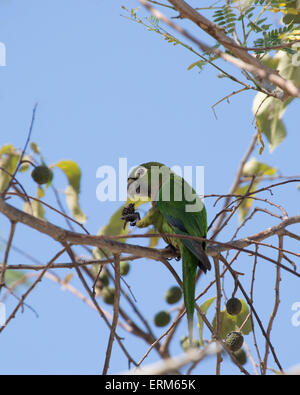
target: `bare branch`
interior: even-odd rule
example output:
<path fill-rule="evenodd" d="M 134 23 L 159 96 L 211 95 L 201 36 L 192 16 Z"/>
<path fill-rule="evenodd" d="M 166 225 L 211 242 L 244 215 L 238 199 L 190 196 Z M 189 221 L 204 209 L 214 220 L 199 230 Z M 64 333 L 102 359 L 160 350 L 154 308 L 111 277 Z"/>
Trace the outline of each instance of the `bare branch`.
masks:
<path fill-rule="evenodd" d="M 201 349 L 191 349 L 187 352 L 178 357 L 174 357 L 142 368 L 136 369 L 132 371 L 122 373 L 122 375 L 136 375 L 134 374 L 143 375 L 164 375 L 174 372 L 188 364 L 195 361 L 199 362 L 204 359 L 204 357 L 215 354 L 219 350 L 219 346 L 215 344 L 210 344 Z"/>
<path fill-rule="evenodd" d="M 279 307 L 280 299 L 279 289 L 281 278 L 280 266 L 278 265 L 276 269 L 275 291 L 275 298 L 274 305 L 270 318 L 267 330 L 267 334 L 268 338 L 270 338 L 272 327 Z M 278 235 L 278 244 L 279 248 L 278 257 L 278 262 L 279 264 L 282 260 L 283 254 L 282 255 L 283 241 L 283 237 L 282 235 Z M 265 353 L 263 364 L 263 372 L 261 373 L 265 374 L 266 373 L 267 365 L 269 350 L 269 344 L 270 343 L 266 342 Z"/>
<path fill-rule="evenodd" d="M 111 355 L 113 343 L 115 335 L 116 328 L 118 321 L 119 310 L 120 292 L 120 259 L 119 255 L 115 255 L 115 287 L 114 308 L 114 314 L 108 344 L 105 361 L 103 370 L 102 375 L 106 375 L 109 367 L 109 363 Z"/>
<path fill-rule="evenodd" d="M 244 48 L 237 45 L 236 42 L 225 34 L 222 28 L 208 20 L 183 0 L 168 0 L 176 9 L 180 13 L 181 17 L 188 18 L 208 34 L 215 39 L 238 58 L 237 59 L 226 54 L 217 54 L 224 59 L 253 74 L 255 78 L 261 81 L 266 80 L 282 89 L 287 95 L 300 98 L 300 90 L 290 81 L 284 79 L 276 72 L 274 70 L 267 67 L 256 58 L 249 54 Z M 139 0 L 144 4 L 146 0 Z"/>
<path fill-rule="evenodd" d="M 221 323 L 221 318 L 220 314 L 221 310 L 221 300 L 222 296 L 221 289 L 220 276 L 219 261 L 218 257 L 214 257 L 214 265 L 215 269 L 216 285 L 217 294 L 216 309 L 216 328 L 215 330 L 216 334 L 217 339 L 218 338 L 220 337 Z M 220 375 L 220 370 L 222 361 L 222 357 L 220 352 L 218 352 L 217 355 L 216 371 L 216 375 Z"/>
<path fill-rule="evenodd" d="M 11 222 L 11 226 L 9 238 L 6 247 L 5 254 L 3 263 L 1 271 L 0 282 L 0 294 L 2 289 L 2 288 L 5 284 L 4 280 L 5 278 L 5 273 L 7 265 L 8 257 L 10 250 L 12 242 L 15 232 L 16 226 L 16 222 L 12 221 Z"/>
<path fill-rule="evenodd" d="M 45 274 L 53 262 L 61 255 L 65 252 L 65 248 L 64 248 L 55 255 L 53 259 L 52 258 L 38 277 L 37 279 L 29 288 L 24 294 L 21 298 L 20 301 L 11 314 L 6 321 L 4 326 L 0 329 L 0 333 L 6 328 L 8 324 L 15 316 L 17 312 L 22 306 L 24 302 L 24 301 L 30 293 L 42 279 Z"/>
<path fill-rule="evenodd" d="M 236 43 L 230 38 L 225 35 L 222 29 L 205 18 L 185 2 L 181 0 L 169 0 L 170 3 L 173 4 L 182 17 L 187 18 L 194 22 L 203 30 L 214 38 L 233 53 L 236 57 L 230 55 L 212 47 L 210 47 L 197 39 L 186 30 L 175 24 L 159 11 L 154 8 L 145 0 L 139 0 L 153 15 L 176 30 L 197 45 L 203 51 L 213 53 L 216 55 L 242 69 L 248 71 L 253 74 L 258 81 L 263 82 L 266 80 L 270 83 L 282 89 L 286 94 L 286 98 L 291 96 L 300 98 L 300 90 L 290 81 L 286 80 L 283 78 L 273 70 L 267 67 L 257 59 L 251 55 L 241 47 L 236 48 Z M 282 95 L 275 92 L 275 86 L 272 90 L 264 91 L 269 95 L 281 98 Z"/>

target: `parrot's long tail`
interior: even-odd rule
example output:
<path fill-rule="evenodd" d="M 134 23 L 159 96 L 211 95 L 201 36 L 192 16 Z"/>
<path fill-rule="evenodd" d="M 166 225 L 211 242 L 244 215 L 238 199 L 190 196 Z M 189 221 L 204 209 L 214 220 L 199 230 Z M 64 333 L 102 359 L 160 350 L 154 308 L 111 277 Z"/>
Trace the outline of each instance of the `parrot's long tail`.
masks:
<path fill-rule="evenodd" d="M 198 262 L 198 258 L 193 255 L 186 247 L 183 247 L 181 251 L 182 261 L 183 281 L 183 285 L 184 301 L 187 313 L 188 325 L 189 338 L 190 346 L 192 346 L 193 342 L 193 322 L 195 303 L 194 301 L 195 297 L 195 289 L 197 266 Z"/>

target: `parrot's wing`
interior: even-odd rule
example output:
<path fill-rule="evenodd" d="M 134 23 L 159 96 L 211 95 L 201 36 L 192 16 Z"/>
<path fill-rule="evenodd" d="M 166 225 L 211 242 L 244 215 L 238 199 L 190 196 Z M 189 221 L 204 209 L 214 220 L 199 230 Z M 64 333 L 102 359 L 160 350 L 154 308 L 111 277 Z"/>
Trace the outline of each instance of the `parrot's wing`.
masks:
<path fill-rule="evenodd" d="M 195 240 L 193 240 L 184 238 L 180 240 L 192 254 L 199 259 L 198 265 L 206 274 L 207 270 L 211 270 L 211 265 L 205 252 L 203 248 L 202 244 L 201 244 Z M 167 215 L 166 217 L 167 221 L 171 224 L 176 234 L 186 235 L 190 235 L 187 230 L 184 226 L 180 219 L 172 217 Z"/>
<path fill-rule="evenodd" d="M 206 213 L 205 208 L 199 197 L 195 197 L 195 202 L 187 201 L 184 190 L 190 188 L 189 193 L 194 192 L 190 186 L 180 177 L 174 175 L 168 180 L 163 183 L 157 197 L 156 206 L 160 213 L 172 228 L 175 234 L 180 235 L 189 236 L 206 237 L 207 228 Z M 180 248 L 182 257 L 183 285 L 184 301 L 187 314 L 190 345 L 193 345 L 193 324 L 195 289 L 197 265 L 205 272 L 211 269 L 211 265 L 205 252 L 205 243 L 185 238 L 180 239 L 182 248 Z M 192 203 L 198 203 L 197 207 L 198 211 L 193 211 L 187 210 Z M 181 190 L 181 196 L 178 195 Z"/>
<path fill-rule="evenodd" d="M 206 211 L 204 205 L 201 200 L 187 183 L 180 177 L 174 176 L 164 183 L 160 191 L 156 205 L 158 209 L 165 219 L 172 227 L 175 233 L 179 235 L 187 235 L 206 238 L 207 226 Z M 181 241 L 192 254 L 199 259 L 199 267 L 205 272 L 211 269 L 211 265 L 205 252 L 206 243 L 183 238 Z M 197 204 L 200 210 L 195 212 L 187 211 L 187 206 L 193 203 L 186 200 L 184 190 L 188 189 L 189 187 L 191 192 L 193 192 L 195 200 L 198 200 L 192 204 L 198 203 Z M 182 186 L 182 200 L 175 200 L 175 191 L 173 190 L 177 187 L 177 192 Z M 164 188 L 170 191 L 168 200 L 163 200 L 163 190 Z"/>

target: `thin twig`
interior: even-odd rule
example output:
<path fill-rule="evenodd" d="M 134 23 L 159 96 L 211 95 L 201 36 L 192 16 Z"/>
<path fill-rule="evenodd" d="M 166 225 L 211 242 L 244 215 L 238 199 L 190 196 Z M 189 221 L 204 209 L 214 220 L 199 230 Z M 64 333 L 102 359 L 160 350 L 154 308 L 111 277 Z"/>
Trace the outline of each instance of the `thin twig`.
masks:
<path fill-rule="evenodd" d="M 60 251 L 52 258 L 38 277 L 37 279 L 28 289 L 22 296 L 19 303 L 15 308 L 11 314 L 6 321 L 4 326 L 0 329 L 0 333 L 6 328 L 8 324 L 15 316 L 17 312 L 23 304 L 25 299 L 41 280 L 54 261 L 61 255 L 65 252 L 65 248 L 64 248 Z"/>
<path fill-rule="evenodd" d="M 36 111 L 38 104 L 37 102 L 33 108 L 31 122 L 26 142 L 20 157 L 15 170 L 10 180 L 8 185 L 4 191 L 3 194 L 5 197 L 6 192 L 9 190 L 16 175 L 19 169 L 22 164 L 23 159 L 27 148 L 30 141 L 31 136 L 34 124 Z"/>
<path fill-rule="evenodd" d="M 1 270 L 0 283 L 0 295 L 1 293 L 2 288 L 5 284 L 5 273 L 7 265 L 8 258 L 12 243 L 13 238 L 15 233 L 16 226 L 16 222 L 12 221 L 11 220 L 11 225 L 9 238 L 7 243 L 5 252 L 4 259 Z"/>
<path fill-rule="evenodd" d="M 112 324 L 109 339 L 107 348 L 105 361 L 103 370 L 102 375 L 106 375 L 109 367 L 109 365 L 112 349 L 113 343 L 115 336 L 116 327 L 118 322 L 119 311 L 120 291 L 120 259 L 119 255 L 115 255 L 114 257 L 115 269 L 115 285 L 114 308 L 114 312 Z"/>
<path fill-rule="evenodd" d="M 105 323 L 109 328 L 110 330 L 113 328 L 102 310 L 96 300 L 95 297 L 90 289 L 79 268 L 73 252 L 69 245 L 65 243 L 64 245 L 69 256 L 74 265 L 79 278 L 90 297 L 94 304 L 98 312 L 103 319 Z M 115 331 L 114 334 L 122 350 L 130 362 L 134 364 L 136 367 L 136 363 L 134 360 L 130 355 L 122 343 L 121 339 L 117 334 Z"/>
<path fill-rule="evenodd" d="M 249 146 L 245 154 L 242 159 L 232 185 L 229 191 L 229 195 L 232 195 L 237 189 L 240 184 L 243 171 L 245 164 L 248 160 L 255 147 L 255 144 L 257 140 L 257 133 L 255 133 L 252 138 Z M 226 214 L 225 210 L 220 216 L 216 225 L 213 230 L 213 234 L 216 234 L 217 231 L 220 227 L 226 215 Z M 230 202 L 232 196 L 228 196 L 225 201 L 223 205 L 223 210 L 227 207 Z"/>
<path fill-rule="evenodd" d="M 221 289 L 220 276 L 219 263 L 219 259 L 218 257 L 214 257 L 214 265 L 215 269 L 216 285 L 217 294 L 216 307 L 216 327 L 215 332 L 218 339 L 220 337 L 221 323 L 221 318 L 220 314 L 221 310 L 221 300 L 222 296 Z M 216 375 L 220 375 L 220 372 L 222 360 L 222 356 L 220 352 L 218 352 L 217 355 L 216 371 Z"/>
<path fill-rule="evenodd" d="M 280 297 L 279 290 L 281 278 L 280 266 L 278 265 L 276 269 L 275 291 L 275 297 L 274 306 L 270 317 L 268 326 L 267 331 L 267 335 L 269 339 L 271 335 L 272 326 L 279 308 L 280 301 Z M 269 352 L 269 342 L 266 342 L 265 350 L 265 354 L 263 364 L 263 369 L 262 373 L 266 375 L 267 364 Z M 278 235 L 278 244 L 279 248 L 278 257 L 278 262 L 279 264 L 282 260 L 283 235 Z"/>
<path fill-rule="evenodd" d="M 253 336 L 254 346 L 256 350 L 259 361 L 259 365 L 261 372 L 262 370 L 262 361 L 260 353 L 257 342 L 255 328 L 255 324 L 253 316 L 253 312 L 250 306 L 251 320 L 251 324 Z M 253 266 L 251 279 L 250 294 L 250 299 L 252 305 L 254 301 L 254 288 L 255 276 L 257 265 L 257 255 L 255 255 L 254 258 L 254 262 Z M 256 244 L 255 248 L 256 254 L 258 251 L 258 247 Z"/>

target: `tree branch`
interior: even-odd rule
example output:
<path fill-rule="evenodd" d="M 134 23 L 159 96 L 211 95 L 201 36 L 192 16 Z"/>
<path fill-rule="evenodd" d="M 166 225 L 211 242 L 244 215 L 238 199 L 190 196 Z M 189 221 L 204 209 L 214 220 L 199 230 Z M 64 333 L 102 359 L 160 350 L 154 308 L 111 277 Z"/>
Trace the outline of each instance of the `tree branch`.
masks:
<path fill-rule="evenodd" d="M 104 248 L 114 254 L 124 253 L 160 261 L 165 258 L 175 258 L 176 254 L 169 251 L 135 245 L 119 242 L 113 239 L 126 237 L 124 236 L 95 236 L 77 233 L 66 230 L 51 223 L 32 216 L 6 203 L 4 199 L 0 197 L 0 211 L 8 218 L 12 221 L 21 223 L 49 236 L 60 243 L 70 243 L 74 245 L 85 245 Z M 234 249 L 241 249 L 252 244 L 254 242 L 263 240 L 274 235 L 279 234 L 288 226 L 293 224 L 300 223 L 300 214 L 285 219 L 278 224 L 248 237 L 226 243 L 221 243 L 214 241 L 206 240 L 209 242 L 218 244 L 214 246 L 207 247 L 207 254 L 212 257 L 217 256 L 222 252 Z M 145 235 L 131 235 L 131 237 L 156 237 L 160 234 L 147 234 Z M 184 238 L 180 234 L 178 238 Z M 177 235 L 170 235 L 176 238 Z M 203 238 L 193 238 L 201 240 Z"/>
<path fill-rule="evenodd" d="M 239 47 L 236 42 L 225 34 L 222 28 L 208 20 L 183 0 L 168 0 L 173 5 L 183 18 L 188 18 L 208 34 L 216 40 L 237 57 L 239 61 L 233 62 L 235 58 L 223 53 L 222 58 L 235 64 L 253 74 L 255 78 L 261 81 L 266 80 L 280 88 L 286 93 L 286 95 L 300 98 L 300 90 L 290 81 L 284 79 L 275 71 L 267 67 L 256 58 L 249 54 L 243 47 Z M 141 4 L 145 4 L 146 0 L 140 0 Z M 223 55 L 227 55 L 227 58 Z"/>

